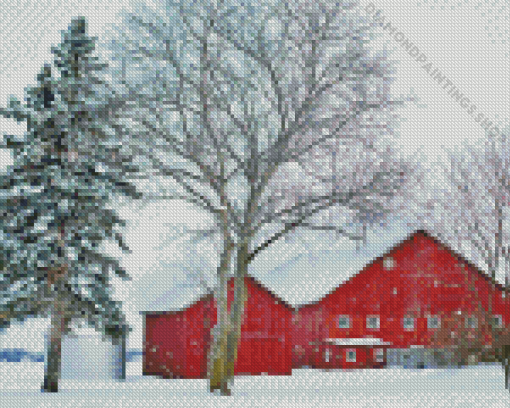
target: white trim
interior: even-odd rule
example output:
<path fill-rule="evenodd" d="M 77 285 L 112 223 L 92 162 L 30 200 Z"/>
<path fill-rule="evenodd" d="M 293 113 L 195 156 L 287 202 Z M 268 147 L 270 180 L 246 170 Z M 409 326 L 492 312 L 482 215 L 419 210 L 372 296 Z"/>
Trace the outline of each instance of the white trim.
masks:
<path fill-rule="evenodd" d="M 329 338 L 325 340 L 332 344 L 340 346 L 345 346 L 352 345 L 350 346 L 363 345 L 390 345 L 393 343 L 382 341 L 384 340 L 380 338 L 376 338 L 365 337 L 361 338 Z"/>

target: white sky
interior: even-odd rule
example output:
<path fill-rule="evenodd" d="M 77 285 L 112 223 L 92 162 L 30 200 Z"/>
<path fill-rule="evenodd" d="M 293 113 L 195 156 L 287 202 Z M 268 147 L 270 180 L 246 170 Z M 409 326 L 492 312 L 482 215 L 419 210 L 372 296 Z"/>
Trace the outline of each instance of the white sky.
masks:
<path fill-rule="evenodd" d="M 510 108 L 509 9 L 508 0 L 496 0 L 482 4 L 477 0 L 452 3 L 446 0 L 396 2 L 392 0 L 373 0 L 373 4 L 409 41 L 414 43 L 433 65 L 446 75 L 462 93 L 495 123 L 508 121 Z M 88 17 L 90 34 L 99 36 L 108 25 L 119 20 L 114 15 L 131 2 L 54 0 L 24 1 L 0 0 L 0 104 L 4 105 L 11 93 L 22 99 L 24 86 L 33 84 L 42 64 L 51 61 L 50 46 L 60 43 L 60 31 L 66 29 L 73 16 L 82 15 Z M 410 105 L 400 112 L 407 119 L 401 123 L 399 143 L 409 154 L 421 148 L 430 162 L 440 159 L 445 148 L 457 148 L 466 143 L 475 143 L 486 134 L 478 123 L 432 79 L 415 59 L 405 52 L 389 33 L 379 29 L 381 35 L 375 44 L 394 50 L 393 59 L 400 61 L 393 93 L 406 95 L 413 91 L 420 99 L 421 107 Z M 150 301 L 158 297 L 174 283 L 172 265 L 176 275 L 182 275 L 182 263 L 186 261 L 186 246 L 155 250 L 169 228 L 163 224 L 181 224 L 207 222 L 207 218 L 186 206 L 168 204 L 155 213 L 154 206 L 124 214 L 132 223 L 126 237 L 134 253 L 123 257 L 123 263 L 134 278 L 132 282 L 115 285 L 117 296 L 124 301 L 129 320 L 136 329 L 130 340 L 130 347 L 141 348 L 141 320 L 137 313 Z M 286 299 L 297 303 L 319 297 L 357 271 L 376 254 L 408 233 L 406 226 L 396 225 L 389 231 L 371 235 L 371 245 L 359 255 L 351 244 L 331 244 L 326 239 L 327 253 L 316 250 L 307 256 L 300 247 L 283 244 L 270 249 L 254 263 L 252 273 Z M 22 341 L 30 348 L 41 342 L 30 335 L 34 327 L 45 323 L 35 321 L 23 327 L 12 329 L 4 340 L 5 344 Z M 0 120 L 0 133 L 23 131 L 11 121 Z M 9 158 L 0 151 L 0 167 L 9 162 Z M 315 249 L 320 245 L 315 236 L 307 239 Z M 359 11 L 364 14 L 369 1 L 363 0 Z"/>

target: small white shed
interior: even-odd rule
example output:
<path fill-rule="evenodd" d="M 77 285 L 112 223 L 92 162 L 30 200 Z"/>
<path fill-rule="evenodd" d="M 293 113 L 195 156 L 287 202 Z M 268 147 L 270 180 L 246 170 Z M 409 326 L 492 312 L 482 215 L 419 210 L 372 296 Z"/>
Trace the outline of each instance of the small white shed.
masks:
<path fill-rule="evenodd" d="M 61 373 L 60 378 L 63 380 L 85 380 L 106 381 L 114 379 L 117 380 L 124 380 L 126 376 L 126 343 L 125 338 L 114 345 L 110 339 L 104 337 L 93 329 L 87 328 L 80 328 L 63 337 L 61 351 Z"/>

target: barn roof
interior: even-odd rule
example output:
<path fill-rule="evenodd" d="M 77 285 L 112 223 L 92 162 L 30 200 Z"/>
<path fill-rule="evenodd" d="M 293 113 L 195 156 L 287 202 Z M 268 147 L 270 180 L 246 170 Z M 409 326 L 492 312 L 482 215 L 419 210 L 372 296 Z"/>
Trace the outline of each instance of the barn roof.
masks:
<path fill-rule="evenodd" d="M 279 304 L 291 310 L 294 310 L 294 307 L 290 304 L 278 296 L 271 290 L 260 282 L 259 280 L 254 277 L 249 275 L 247 278 L 251 280 L 253 284 L 259 287 L 264 291 L 268 293 L 273 300 Z"/>
<path fill-rule="evenodd" d="M 407 242 L 420 235 L 429 239 L 439 248 L 441 248 L 451 253 L 451 255 L 463 263 L 482 277 L 485 281 L 494 286 L 501 291 L 506 291 L 505 287 L 491 277 L 475 264 L 454 250 L 447 244 L 443 242 L 437 237 L 428 231 L 422 229 L 415 231 L 406 238 L 406 239 L 390 248 L 386 253 L 370 262 L 364 269 L 367 269 L 375 263 L 381 260 L 401 247 Z"/>
<path fill-rule="evenodd" d="M 359 274 L 369 270 L 373 265 L 387 257 L 390 256 L 397 250 L 418 236 L 425 237 L 435 243 L 437 247 L 447 250 L 456 258 L 461 262 L 465 263 L 466 266 L 479 275 L 488 283 L 494 286 L 497 290 L 506 291 L 505 287 L 493 279 L 477 266 L 455 251 L 446 244 L 426 230 L 420 229 L 408 234 L 405 239 L 399 240 L 387 249 L 385 250 L 383 254 L 374 258 L 368 263 L 357 273 L 345 281 L 338 285 L 315 301 L 310 303 L 303 303 L 295 308 L 298 309 L 317 304 L 318 301 L 324 299 L 332 293 L 336 291 L 339 287 L 357 277 Z"/>
<path fill-rule="evenodd" d="M 460 261 L 466 264 L 470 269 L 474 271 L 478 274 L 486 281 L 497 288 L 498 290 L 506 292 L 508 290 L 502 284 L 498 282 L 476 265 L 463 256 L 458 253 L 454 250 L 447 244 L 443 242 L 438 238 L 434 236 L 429 232 L 424 230 L 417 230 L 407 239 L 410 239 L 419 234 L 420 234 L 430 239 L 435 242 L 437 246 L 445 249 L 450 252 L 456 258 Z"/>
<path fill-rule="evenodd" d="M 149 314 L 155 314 L 171 312 L 177 312 L 182 311 L 199 302 L 212 296 L 212 291 L 188 283 L 186 284 L 175 285 L 171 290 L 166 292 L 148 304 L 140 314 L 146 315 Z M 293 307 L 275 294 L 258 280 L 248 274 L 247 279 L 251 281 L 254 285 L 260 287 L 263 291 L 267 292 L 274 301 L 283 306 L 292 310 L 293 310 Z"/>
<path fill-rule="evenodd" d="M 313 250 L 308 253 L 304 251 L 289 249 L 279 244 L 272 246 L 259 255 L 256 261 L 251 264 L 249 276 L 254 278 L 279 301 L 290 307 L 314 302 L 361 270 L 368 261 L 387 250 L 389 242 L 396 242 L 409 235 L 409 226 L 393 221 L 391 229 L 378 230 L 369 234 L 369 241 L 360 250 L 356 250 L 353 241 L 347 244 L 323 235 L 320 242 L 313 237 Z M 189 271 L 189 267 L 180 261 L 156 268 L 153 273 L 145 274 L 140 277 L 136 285 L 137 292 L 134 298 L 137 310 L 145 312 L 156 312 L 185 309 L 208 293 L 195 282 L 189 280 L 184 270 Z M 214 285 L 215 277 L 204 276 L 209 286 Z M 173 270 L 169 274 L 169 268 Z"/>
<path fill-rule="evenodd" d="M 210 293 L 203 288 L 195 284 L 189 283 L 182 283 L 180 284 L 176 284 L 168 290 L 157 297 L 147 302 L 140 313 L 142 314 L 163 313 L 171 311 L 175 311 L 182 310 L 187 308 L 208 296 Z"/>
<path fill-rule="evenodd" d="M 387 251 L 390 244 L 399 243 L 406 239 L 412 231 L 406 223 L 394 222 L 390 228 L 378 228 L 368 234 L 367 244 L 356 250 L 356 243 L 324 235 L 324 238 L 316 237 L 317 244 L 311 244 L 312 250 L 308 252 L 303 251 L 295 254 L 288 260 L 265 271 L 260 266 L 260 259 L 251 265 L 251 272 L 287 302 L 296 308 L 315 303 L 325 295 L 347 281 L 364 268 L 367 263 Z M 279 248 L 274 248 L 274 257 L 280 259 L 281 255 L 276 253 Z"/>
<path fill-rule="evenodd" d="M 427 231 L 423 230 L 411 230 L 407 224 L 394 222 L 390 229 L 378 229 L 370 234 L 367 244 L 357 251 L 353 243 L 343 244 L 327 239 L 312 245 L 314 250 L 309 253 L 301 251 L 282 253 L 282 247 L 267 248 L 267 252 L 250 265 L 250 275 L 279 301 L 289 307 L 299 308 L 315 303 L 387 255 L 418 234 L 426 236 L 448 250 L 487 280 L 491 281 L 491 277 L 451 249 L 450 247 Z M 184 309 L 207 295 L 207 291 L 195 283 L 191 283 L 185 279 L 177 281 L 165 272 L 165 278 L 151 278 L 140 286 L 143 300 L 137 310 L 148 312 L 158 312 Z M 504 290 L 501 284 L 493 282 L 499 290 Z"/>

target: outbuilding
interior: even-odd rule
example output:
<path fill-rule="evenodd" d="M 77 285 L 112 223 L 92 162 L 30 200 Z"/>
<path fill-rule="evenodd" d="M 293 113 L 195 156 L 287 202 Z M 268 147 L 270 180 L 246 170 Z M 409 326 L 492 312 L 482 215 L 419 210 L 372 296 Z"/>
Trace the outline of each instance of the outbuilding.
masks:
<path fill-rule="evenodd" d="M 165 378 L 205 378 L 207 374 L 207 358 L 212 339 L 211 332 L 216 323 L 217 313 L 213 293 L 203 293 L 187 305 L 177 310 L 172 310 L 164 305 L 171 302 L 176 291 L 173 290 L 162 297 L 145 311 L 141 312 L 144 318 L 144 351 L 143 374 L 159 376 Z M 236 375 L 290 375 L 292 371 L 292 316 L 293 308 L 270 291 L 254 278 L 250 276 L 245 278 L 245 284 L 247 297 L 235 370 Z M 233 280 L 231 280 L 228 300 L 230 305 L 233 298 Z"/>
<path fill-rule="evenodd" d="M 122 337 L 117 340 L 113 340 L 104 336 L 92 328 L 76 328 L 70 333 L 63 336 L 61 348 L 61 369 L 60 378 L 63 380 L 93 380 L 98 381 L 125 380 L 126 376 L 126 338 Z M 48 336 L 46 333 L 45 338 L 45 350 L 47 350 L 47 344 Z"/>

